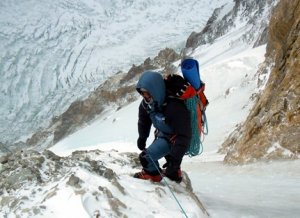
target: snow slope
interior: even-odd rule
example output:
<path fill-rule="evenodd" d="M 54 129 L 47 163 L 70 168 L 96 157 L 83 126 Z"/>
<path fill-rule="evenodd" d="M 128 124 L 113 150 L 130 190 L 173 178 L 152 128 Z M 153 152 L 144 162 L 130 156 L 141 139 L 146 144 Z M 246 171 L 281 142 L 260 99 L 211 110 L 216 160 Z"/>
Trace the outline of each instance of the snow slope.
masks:
<path fill-rule="evenodd" d="M 20 36 L 0 46 L 12 47 L 15 53 L 9 50 L 1 54 L 5 63 L 1 61 L 1 78 L 6 78 L 14 83 L 5 83 L 1 88 L 1 102 L 5 111 L 2 117 L 6 116 L 11 123 L 19 121 L 5 131 L 11 132 L 23 127 L 23 122 L 32 119 L 37 123 L 58 108 L 63 108 L 77 95 L 86 93 L 97 83 L 103 79 L 102 66 L 107 67 L 104 71 L 112 72 L 111 65 L 107 62 L 97 65 L 98 59 L 94 54 L 101 55 L 101 50 L 106 51 L 100 60 L 111 60 L 121 50 L 129 48 L 133 55 L 127 54 L 129 61 L 116 56 L 119 66 L 128 67 L 127 62 L 143 60 L 143 46 L 150 45 L 151 50 L 155 45 L 147 42 L 156 41 L 150 30 L 161 30 L 166 33 L 172 32 L 179 21 L 184 27 L 186 20 L 177 16 L 170 18 L 178 9 L 170 8 L 174 1 L 121 1 L 103 1 L 89 0 L 84 3 L 77 1 L 54 1 L 50 4 L 46 1 L 28 1 L 21 3 L 14 1 L 1 1 L 1 24 L 6 28 L 0 35 L 4 41 L 11 35 Z M 139 165 L 131 167 L 130 154 L 121 152 L 139 152 L 136 146 L 137 132 L 137 111 L 139 100 L 117 111 L 109 110 L 93 123 L 56 144 L 50 150 L 63 157 L 60 164 L 46 157 L 38 172 L 45 182 L 39 186 L 31 182 L 24 183 L 21 190 L 6 192 L 0 189 L 0 217 L 89 217 L 99 210 L 100 217 L 115 217 L 113 210 L 130 217 L 185 217 L 166 185 L 133 179 L 130 175 L 140 169 Z M 206 92 L 210 103 L 207 109 L 209 135 L 205 137 L 203 154 L 194 158 L 184 157 L 182 168 L 190 177 L 194 191 L 213 218 L 267 217 L 299 217 L 300 189 L 300 160 L 263 163 L 261 162 L 243 166 L 230 166 L 222 164 L 223 155 L 217 153 L 218 148 L 229 133 L 241 122 L 245 119 L 253 103 L 250 99 L 262 87 L 257 87 L 257 80 L 260 75 L 256 74 L 259 65 L 264 59 L 265 46 L 253 49 L 242 43 L 238 44 L 232 43 L 243 31 L 241 26 L 217 40 L 213 45 L 200 46 L 192 55 L 200 62 L 202 79 L 207 83 Z M 147 32 L 139 38 L 131 37 L 127 38 L 125 32 L 120 32 L 115 21 L 121 25 L 131 23 L 136 19 L 135 14 L 145 23 L 145 18 L 149 19 L 148 26 L 143 29 L 142 25 L 131 29 L 134 33 L 141 28 Z M 174 192 L 189 217 L 204 217 L 184 188 L 183 192 Z M 161 12 L 155 16 L 162 16 L 170 10 L 166 26 L 151 19 L 153 14 L 144 12 L 150 6 Z M 102 165 L 117 173 L 117 180 L 111 180 L 98 175 Z M 25 171 L 29 154 L 25 153 L 15 162 L 26 161 L 19 168 L 11 173 L 13 175 Z M 93 49 L 93 44 L 99 36 L 113 40 L 104 42 L 111 48 L 101 47 Z M 48 74 L 35 74 L 33 70 L 36 65 L 39 72 L 50 72 L 54 62 L 60 63 L 53 68 L 59 72 L 51 79 Z M 191 15 L 190 10 L 196 1 L 182 1 L 185 11 L 180 12 Z M 171 33 L 167 38 L 158 37 L 157 40 L 166 44 L 182 40 L 173 38 Z M 80 179 L 81 189 L 69 185 L 72 174 Z M 57 60 L 40 54 L 62 51 L 63 56 Z M 74 47 L 59 37 L 68 34 L 75 37 L 71 41 L 79 45 Z M 97 26 L 102 22 L 107 29 L 111 25 L 114 29 L 106 35 Z M 95 151 L 69 156 L 72 151 L 99 149 L 106 152 Z M 33 41 L 46 46 L 39 49 L 31 47 Z M 215 0 L 209 5 L 220 4 L 233 1 Z M 69 95 L 83 83 L 88 85 L 74 92 L 75 96 Z M 18 16 L 19 11 L 24 15 L 30 11 L 35 16 Z M 124 36 L 130 46 L 119 43 Z M 49 97 L 44 101 L 40 101 L 40 93 Z M 36 109 L 32 115 L 29 109 L 32 105 L 36 105 Z M 197 11 L 206 10 L 206 6 L 199 5 Z M 33 77 L 20 76 L 20 70 Z M 83 70 L 87 61 L 91 69 Z M 37 160 L 42 160 L 39 155 L 31 154 Z M 15 205 L 19 205 L 14 212 L 9 209 Z M 109 18 L 106 22 L 98 21 L 103 18 Z M 7 103 L 6 94 L 12 99 Z M 28 19 L 24 23 L 20 22 L 24 17 Z M 29 55 L 21 59 L 23 52 Z M 174 188 L 178 185 L 168 181 Z M 40 16 L 39 11 L 49 16 Z M 80 54 L 90 58 L 84 60 Z M 0 171 L 4 170 L 4 165 L 0 165 Z M 109 10 L 111 6 L 119 11 Z M 57 104 L 52 108 L 48 104 Z M 7 120 L 0 120 L 2 125 Z M 20 96 L 24 101 L 18 102 Z M 3 76 L 6 71 L 11 73 Z M 9 26 L 16 26 L 15 30 Z M 29 92 L 22 92 L 23 88 Z M 31 56 L 32 52 L 38 55 Z M 4 17 L 10 22 L 5 22 Z M 45 107 L 40 107 L 44 102 Z"/>
<path fill-rule="evenodd" d="M 201 47 L 192 55 L 200 61 L 202 79 L 207 83 L 206 92 L 210 103 L 207 110 L 209 129 L 209 135 L 205 137 L 203 154 L 194 158 L 184 157 L 183 168 L 188 174 L 191 180 L 194 191 L 200 199 L 212 217 L 222 218 L 257 217 L 298 217 L 300 213 L 299 205 L 300 199 L 300 169 L 299 160 L 267 163 L 258 163 L 242 166 L 228 166 L 223 164 L 223 155 L 217 153 L 218 148 L 234 127 L 245 119 L 253 103 L 250 99 L 253 94 L 258 92 L 261 87 L 257 87 L 258 74 L 256 74 L 259 65 L 264 59 L 265 46 L 253 49 L 236 47 L 229 50 L 225 47 L 231 40 L 230 34 L 211 47 Z M 55 145 L 51 150 L 60 155 L 69 155 L 72 151 L 80 149 L 99 149 L 109 152 L 112 148 L 121 151 L 133 151 L 138 152 L 135 141 L 137 137 L 137 111 L 139 100 L 118 111 L 107 112 L 101 119 L 81 130 Z M 136 191 L 143 195 L 142 189 Z M 152 217 L 162 217 L 157 214 Z M 143 210 L 148 211 L 147 205 Z M 147 141 L 150 143 L 152 139 Z"/>
<path fill-rule="evenodd" d="M 47 158 L 39 169 L 42 179 L 46 182 L 39 185 L 29 182 L 21 185 L 22 189 L 15 192 L 6 193 L 2 191 L 0 198 L 1 206 L 0 216 L 15 217 L 19 215 L 26 217 L 97 217 L 97 212 L 102 217 L 119 217 L 123 215 L 130 217 L 186 217 L 164 182 L 156 184 L 132 178 L 131 174 L 139 170 L 141 166 L 132 164 L 129 152 L 139 152 L 136 146 L 137 130 L 137 111 L 139 100 L 117 111 L 107 111 L 100 119 L 55 145 L 51 150 L 62 156 L 69 156 L 62 159 L 57 163 L 54 158 Z M 258 163 L 242 166 L 232 166 L 224 165 L 222 161 L 223 156 L 216 152 L 223 140 L 238 123 L 242 121 L 248 113 L 252 103 L 249 99 L 253 93 L 258 91 L 256 84 L 258 76 L 256 72 L 259 65 L 263 60 L 265 46 L 254 49 L 245 49 L 235 48 L 236 52 L 234 56 L 231 51 L 222 51 L 228 41 L 224 40 L 213 48 L 222 56 L 206 52 L 217 60 L 201 66 L 202 78 L 207 84 L 206 92 L 210 102 L 207 111 L 209 126 L 209 133 L 204 142 L 204 153 L 199 156 L 191 158 L 185 156 L 182 167 L 191 180 L 194 192 L 204 205 L 211 217 L 217 218 L 264 217 L 298 217 L 299 213 L 300 191 L 300 160 L 263 163 Z M 205 217 L 195 202 L 182 186 L 167 180 L 187 217 Z M 201 61 L 209 58 L 204 56 L 205 47 L 194 52 L 194 57 Z M 103 151 L 78 152 L 69 157 L 72 151 L 99 149 Z M 30 155 L 25 152 L 19 160 L 25 161 Z M 71 179 L 72 175 L 80 179 L 78 184 Z M 33 153 L 34 160 L 40 160 L 39 156 Z M 110 172 L 116 172 L 116 177 L 110 177 Z M 13 212 L 8 208 L 19 205 Z M 24 169 L 21 165 L 14 173 Z M 177 186 L 181 191 L 175 191 Z"/>
<path fill-rule="evenodd" d="M 54 116 L 58 115 L 65 111 L 71 103 L 78 99 L 83 98 L 102 83 L 107 77 L 120 71 L 127 71 L 134 64 L 140 64 L 148 57 L 155 57 L 160 50 L 166 47 L 170 47 L 178 50 L 182 48 L 187 38 L 192 31 L 199 31 L 205 24 L 214 9 L 233 0 L 212 0 L 209 5 L 205 0 L 163 0 L 159 1 L 147 0 L 134 1 L 130 0 L 113 0 L 109 1 L 101 0 L 55 0 L 51 1 L 43 0 L 30 0 L 26 1 L 8 0 L 2 0 L 0 4 L 0 100 L 0 134 L 2 143 L 10 143 L 20 139 L 25 140 L 40 127 L 46 127 Z"/>
<path fill-rule="evenodd" d="M 82 218 L 87 217 L 160 217 L 182 217 L 181 209 L 172 196 L 170 196 L 170 189 L 176 195 L 184 209 L 187 216 L 196 218 L 206 217 L 201 204 L 190 190 L 190 182 L 186 179 L 179 185 L 168 180 L 168 187 L 164 182 L 158 183 L 152 183 L 148 181 L 133 178 L 131 175 L 139 170 L 136 166 L 137 154 L 129 153 L 121 153 L 115 150 L 108 152 L 102 152 L 98 150 L 86 152 L 77 152 L 66 158 L 55 157 L 48 152 L 39 153 L 30 151 L 23 152 L 20 157 L 27 165 L 26 169 L 19 164 L 9 164 L 16 166 L 15 172 L 30 169 L 34 169 L 41 181 L 35 181 L 35 176 L 33 175 L 30 182 L 24 180 L 24 174 L 19 174 L 19 179 L 14 183 L 20 183 L 21 188 L 16 188 L 16 190 L 1 190 L 0 201 L 0 217 L 37 217 L 50 218 L 55 217 L 59 218 L 68 217 Z M 36 164 L 34 160 L 43 160 L 41 164 Z M 12 173 L 9 177 L 16 176 L 17 173 Z M 15 163 L 19 161 L 17 158 Z"/>
<path fill-rule="evenodd" d="M 265 45 L 255 49 L 245 49 L 239 53 L 239 48 L 234 48 L 227 53 L 222 50 L 227 41 L 223 40 L 222 42 L 213 45 L 215 53 L 223 53 L 223 59 L 219 61 L 220 55 L 216 57 L 216 61 L 211 64 L 202 64 L 202 60 L 215 58 L 207 51 L 207 53 L 210 57 L 204 56 L 205 52 L 205 48 L 194 51 L 194 57 L 200 61 L 201 76 L 206 84 L 206 93 L 210 103 L 208 107 L 207 114 L 209 133 L 205 140 L 205 151 L 216 151 L 229 133 L 233 130 L 235 126 L 244 120 L 253 104 L 250 98 L 252 94 L 258 91 L 257 84 L 258 75 L 256 73 L 259 65 L 264 59 Z M 135 102 L 116 112 L 108 110 L 100 119 L 88 126 L 57 143 L 51 150 L 61 155 L 70 153 L 69 149 L 74 150 L 84 147 L 96 146 L 101 143 L 116 144 L 115 142 L 125 142 L 130 144 L 137 139 L 137 111 L 140 100 Z M 135 143 L 131 148 L 127 146 L 125 150 L 128 149 L 132 151 L 136 150 Z M 233 57 L 231 53 L 236 49 L 236 53 Z M 213 49 L 206 48 L 210 52 Z M 111 146 L 104 146 L 109 148 Z"/>

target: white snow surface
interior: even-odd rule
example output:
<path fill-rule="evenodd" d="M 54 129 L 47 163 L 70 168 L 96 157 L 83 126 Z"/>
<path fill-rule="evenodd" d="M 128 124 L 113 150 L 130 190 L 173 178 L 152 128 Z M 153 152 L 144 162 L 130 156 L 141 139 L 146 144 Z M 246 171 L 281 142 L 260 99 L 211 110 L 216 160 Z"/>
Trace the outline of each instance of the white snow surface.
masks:
<path fill-rule="evenodd" d="M 39 122 L 56 108 L 63 108 L 77 96 L 84 95 L 115 70 L 126 69 L 134 62 L 139 62 L 148 56 L 155 55 L 162 45 L 179 47 L 194 28 L 199 29 L 203 25 L 213 10 L 210 5 L 215 7 L 233 1 L 217 0 L 211 1 L 208 6 L 205 1 L 145 1 L 102 1 L 98 0 L 78 1 L 27 1 L 21 2 L 7 0 L 0 3 L 1 11 L 0 53 L 1 57 L 1 78 L 5 78 L 12 83 L 1 83 L 1 122 L 20 120 L 19 126 L 27 120 L 14 115 L 21 115 Z M 300 160 L 288 161 L 261 162 L 240 166 L 223 165 L 224 155 L 218 154 L 217 150 L 234 127 L 245 120 L 253 103 L 249 98 L 262 89 L 257 86 L 257 69 L 264 60 L 265 46 L 252 49 L 244 44 L 233 43 L 243 32 L 244 27 L 240 25 L 211 45 L 200 46 L 191 56 L 199 60 L 202 80 L 206 83 L 206 93 L 210 102 L 207 111 L 209 133 L 204 140 L 204 152 L 200 155 L 192 158 L 184 157 L 182 168 L 190 177 L 194 191 L 213 218 L 231 218 L 300 217 Z M 132 178 L 133 169 L 129 166 L 121 152 L 139 152 L 136 146 L 137 132 L 137 113 L 139 100 L 117 111 L 107 110 L 99 119 L 53 146 L 51 150 L 61 156 L 69 156 L 72 151 L 98 149 L 106 152 L 92 157 L 96 160 L 100 159 L 118 174 L 119 182 L 125 187 L 127 195 L 122 194 L 108 181 L 79 167 L 75 167 L 66 173 L 66 179 L 46 184 L 40 191 L 28 182 L 20 192 L 20 196 L 27 193 L 28 199 L 20 208 L 33 208 L 37 205 L 43 204 L 43 216 L 32 213 L 31 217 L 73 217 L 88 218 L 98 209 L 102 217 L 112 217 L 108 200 L 101 195 L 95 195 L 99 186 L 108 188 L 113 191 L 113 195 L 128 206 L 121 211 L 129 217 L 185 217 L 171 193 L 163 182 L 158 184 Z M 189 217 L 205 217 L 188 195 L 175 192 L 176 196 Z M 85 194 L 76 193 L 72 187 L 65 185 L 70 174 L 74 174 L 84 181 Z M 29 217 L 24 214 L 7 213 L 9 205 L 1 205 L 0 217 Z M 25 112 L 32 106 L 36 108 L 34 115 Z M 73 40 L 66 42 L 64 35 L 72 36 Z M 187 29 L 178 31 L 191 22 L 195 22 Z M 42 46 L 31 46 L 34 41 Z M 167 180 L 173 187 L 180 186 Z M 167 24 L 160 22 L 166 16 Z M 48 56 L 51 52 L 61 55 Z M 47 106 L 41 108 L 40 105 L 47 102 Z M 49 74 L 54 68 L 56 75 Z M 11 34 L 20 37 L 10 38 Z M 26 74 L 34 75 L 27 79 Z M 12 46 L 13 50 L 3 48 Z M 82 60 L 83 55 L 90 58 Z M 199 18 L 200 10 L 204 14 Z M 48 104 L 55 104 L 52 109 Z M 153 138 L 148 138 L 149 145 Z M 15 128 L 7 128 L 9 132 Z M 191 8 L 196 7 L 195 13 Z M 25 15 L 32 12 L 32 16 Z M 184 13 L 189 15 L 180 17 Z M 127 28 L 120 28 L 124 24 Z M 25 51 L 28 55 L 22 56 Z M 74 92 L 75 97 L 69 94 Z M 223 9 L 228 10 L 229 5 Z M 83 87 L 88 82 L 89 86 Z M 26 21 L 20 22 L 26 17 Z"/>
<path fill-rule="evenodd" d="M 250 98 L 253 93 L 257 93 L 260 89 L 257 85 L 258 76 L 256 73 L 260 63 L 264 61 L 265 45 L 254 49 L 240 47 L 227 50 L 227 45 L 232 37 L 230 33 L 222 39 L 211 46 L 202 46 L 192 54 L 200 63 L 201 69 L 201 76 L 206 84 L 206 93 L 210 103 L 207 109 L 209 132 L 204 141 L 204 152 L 200 155 L 192 158 L 184 157 L 182 168 L 190 177 L 194 191 L 213 218 L 235 218 L 245 217 L 249 218 L 280 217 L 299 217 L 300 211 L 299 205 L 300 201 L 300 161 L 276 161 L 266 163 L 262 162 L 241 166 L 232 166 L 223 164 L 224 155 L 218 154 L 217 151 L 224 140 L 233 129 L 246 118 L 253 103 Z M 130 151 L 139 152 L 136 146 L 137 132 L 137 112 L 140 99 L 118 111 L 109 111 L 100 119 L 55 145 L 51 150 L 60 155 L 65 156 L 78 149 L 98 149 L 110 152 L 112 148 L 122 152 Z M 165 212 L 163 216 L 158 213 L 148 217 L 186 217 L 178 208 L 176 214 Z M 144 207 L 140 205 L 137 210 L 148 211 L 154 208 L 150 200 Z M 135 190 L 142 195 L 147 195 L 144 188 L 139 187 Z M 191 213 L 188 217 L 203 217 L 202 213 L 195 215 Z M 129 214 L 129 217 L 138 217 L 143 215 Z M 160 201 L 164 204 L 162 199 L 153 199 L 154 202 Z M 186 197 L 178 196 L 180 200 L 184 201 Z M 135 185 L 134 179 L 129 182 Z M 155 205 L 158 210 L 161 206 Z M 152 143 L 152 138 L 147 142 Z M 174 198 L 172 203 L 176 204 Z M 188 208 L 190 206 L 182 205 Z"/>
<path fill-rule="evenodd" d="M 126 72 L 134 64 L 139 65 L 147 58 L 156 56 L 160 50 L 169 47 L 179 51 L 183 48 L 187 38 L 192 31 L 200 31 L 204 26 L 211 15 L 214 9 L 233 0 L 211 0 L 209 4 L 204 0 L 162 0 L 158 1 L 148 0 L 109 0 L 28 0 L 24 1 L 12 0 L 0 0 L 0 90 L 0 134 L 2 143 L 26 139 L 39 128 L 47 127 L 53 117 L 62 113 L 76 100 L 84 98 L 110 76 L 120 71 Z"/>

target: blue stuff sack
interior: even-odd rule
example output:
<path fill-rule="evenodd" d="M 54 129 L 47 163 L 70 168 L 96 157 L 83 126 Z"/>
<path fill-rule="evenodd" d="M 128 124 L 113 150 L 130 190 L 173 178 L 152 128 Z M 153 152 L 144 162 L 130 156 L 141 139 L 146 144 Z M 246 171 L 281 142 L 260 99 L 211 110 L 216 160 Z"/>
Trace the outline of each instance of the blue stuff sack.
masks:
<path fill-rule="evenodd" d="M 187 58 L 181 62 L 181 70 L 184 78 L 197 90 L 199 90 L 201 87 L 201 81 L 200 77 L 199 64 L 197 60 L 191 58 Z"/>

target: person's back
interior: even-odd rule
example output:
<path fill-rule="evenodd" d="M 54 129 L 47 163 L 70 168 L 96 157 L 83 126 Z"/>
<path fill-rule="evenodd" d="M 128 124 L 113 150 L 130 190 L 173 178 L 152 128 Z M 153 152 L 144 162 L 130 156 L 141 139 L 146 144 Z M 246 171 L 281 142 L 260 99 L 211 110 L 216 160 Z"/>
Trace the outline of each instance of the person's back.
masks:
<path fill-rule="evenodd" d="M 168 124 L 174 128 L 174 134 L 176 134 L 176 140 L 178 144 L 181 144 L 186 146 L 187 147 L 189 145 L 191 136 L 190 116 L 190 112 L 187 109 L 185 104 L 183 100 L 172 98 L 167 98 L 166 100 L 166 104 L 164 113 L 166 117 L 166 121 Z"/>

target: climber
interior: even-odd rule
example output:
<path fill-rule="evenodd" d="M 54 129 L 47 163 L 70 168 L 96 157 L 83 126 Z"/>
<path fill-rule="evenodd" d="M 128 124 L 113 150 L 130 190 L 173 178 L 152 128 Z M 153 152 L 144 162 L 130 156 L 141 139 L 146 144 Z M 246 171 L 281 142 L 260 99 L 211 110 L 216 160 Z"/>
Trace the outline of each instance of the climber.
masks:
<path fill-rule="evenodd" d="M 142 151 L 139 155 L 140 162 L 143 168 L 141 172 L 135 173 L 133 177 L 146 180 L 151 180 L 155 182 L 160 182 L 163 175 L 174 181 L 179 183 L 182 181 L 181 164 L 184 155 L 190 142 L 191 137 L 190 116 L 189 112 L 186 107 L 183 100 L 166 97 L 166 87 L 162 75 L 156 72 L 146 71 L 141 76 L 136 86 L 136 90 L 140 93 L 143 98 L 139 106 L 138 123 L 138 132 L 139 136 L 137 142 L 138 148 Z M 146 143 L 152 125 L 156 128 L 155 133 L 155 139 L 146 149 Z M 164 157 L 167 162 L 163 165 L 164 171 L 160 168 L 158 160 Z"/>

